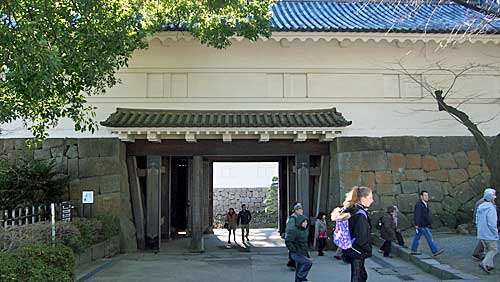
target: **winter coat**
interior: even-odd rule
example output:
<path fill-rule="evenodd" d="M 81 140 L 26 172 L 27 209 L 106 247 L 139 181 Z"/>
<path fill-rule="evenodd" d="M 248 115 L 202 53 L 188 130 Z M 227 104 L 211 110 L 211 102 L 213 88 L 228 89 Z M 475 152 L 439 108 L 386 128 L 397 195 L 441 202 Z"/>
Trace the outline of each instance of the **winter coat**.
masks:
<path fill-rule="evenodd" d="M 236 229 L 237 227 L 237 225 L 238 215 L 235 213 L 231 215 L 232 214 L 227 213 L 226 216 L 226 222 L 227 222 L 230 229 Z"/>
<path fill-rule="evenodd" d="M 320 219 L 316 219 L 315 224 L 315 238 L 319 238 L 320 233 L 327 234 L 326 236 L 328 236 L 327 231 L 327 227 L 326 220 Z"/>
<path fill-rule="evenodd" d="M 476 216 L 477 210 L 480 205 L 485 202 L 484 198 L 482 198 L 477 201 L 476 201 L 473 213 L 473 216 L 474 224 L 477 224 L 476 220 Z"/>
<path fill-rule="evenodd" d="M 383 240 L 390 241 L 396 240 L 396 235 L 395 231 L 396 229 L 396 225 L 393 216 L 388 213 L 384 215 L 383 214 L 382 221 L 383 224 L 380 231 L 380 234 Z"/>
<path fill-rule="evenodd" d="M 352 248 L 345 250 L 344 253 L 346 256 L 355 259 L 363 259 L 372 256 L 371 237 L 371 223 L 367 213 L 366 214 L 362 213 L 357 213 L 359 209 L 365 209 L 358 205 L 354 205 L 353 207 L 348 209 L 351 215 L 349 219 L 349 229 L 351 238 L 355 239 L 352 245 Z"/>
<path fill-rule="evenodd" d="M 428 227 L 432 224 L 432 220 L 430 211 L 428 205 L 424 204 L 422 200 L 419 200 L 416 204 L 414 210 L 414 220 L 415 226 L 422 227 Z"/>
<path fill-rule="evenodd" d="M 238 213 L 238 225 L 243 224 L 241 225 L 245 225 L 249 224 L 252 218 L 251 214 L 249 210 L 243 210 Z"/>
<path fill-rule="evenodd" d="M 309 256 L 308 251 L 308 230 L 307 226 L 305 229 L 300 225 L 308 218 L 302 215 L 296 215 L 294 216 L 292 215 L 289 219 L 287 223 L 286 229 L 285 242 L 286 246 L 291 253 L 296 253 L 301 254 L 305 256 Z"/>
<path fill-rule="evenodd" d="M 477 238 L 480 240 L 499 240 L 499 237 L 497 224 L 498 218 L 497 216 L 496 205 L 490 202 L 485 202 L 480 204 L 477 210 L 476 216 L 477 228 Z"/>

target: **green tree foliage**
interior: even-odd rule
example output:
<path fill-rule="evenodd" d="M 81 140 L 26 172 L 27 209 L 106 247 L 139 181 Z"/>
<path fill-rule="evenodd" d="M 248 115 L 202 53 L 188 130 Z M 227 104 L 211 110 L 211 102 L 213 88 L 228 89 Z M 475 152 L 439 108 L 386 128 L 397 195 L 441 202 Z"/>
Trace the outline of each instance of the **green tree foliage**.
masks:
<path fill-rule="evenodd" d="M 274 214 L 278 212 L 278 189 L 279 185 L 278 176 L 277 178 L 276 176 L 272 178 L 272 183 L 268 190 L 268 193 L 266 194 L 266 198 L 264 201 L 266 205 L 265 211 L 270 214 Z"/>
<path fill-rule="evenodd" d="M 0 124 L 20 119 L 38 140 L 47 137 L 47 129 L 56 126 L 61 119 L 68 118 L 72 120 L 77 131 L 94 131 L 97 127 L 94 109 L 86 103 L 86 97 L 105 93 L 106 89 L 116 84 L 115 71 L 126 66 L 134 50 L 147 47 L 147 36 L 162 30 L 185 30 L 190 32 L 204 44 L 217 48 L 225 48 L 231 44 L 229 37 L 240 36 L 253 40 L 270 34 L 270 14 L 269 6 L 274 0 L 245 1 L 241 0 L 2 0 L 0 6 Z"/>
<path fill-rule="evenodd" d="M 60 201 L 67 183 L 67 178 L 58 174 L 55 169 L 55 163 L 46 161 L 36 160 L 32 160 L 21 158 L 16 163 L 11 163 L 6 161 L 0 160 L 0 209 L 9 209 L 19 206 L 44 203 L 53 202 Z"/>

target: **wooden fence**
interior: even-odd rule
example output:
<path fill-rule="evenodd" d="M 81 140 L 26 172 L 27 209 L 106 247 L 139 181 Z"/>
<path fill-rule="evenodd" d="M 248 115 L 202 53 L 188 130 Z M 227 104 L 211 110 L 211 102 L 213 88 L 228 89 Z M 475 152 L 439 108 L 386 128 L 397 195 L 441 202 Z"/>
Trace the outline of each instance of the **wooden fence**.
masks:
<path fill-rule="evenodd" d="M 17 226 L 22 225 L 33 224 L 38 222 L 42 222 L 50 220 L 50 204 L 39 204 L 41 205 L 36 205 L 17 208 L 9 210 L 0 210 L 0 227 Z M 56 203 L 55 206 L 55 210 L 56 219 L 60 220 L 62 215 L 61 212 L 62 207 L 62 203 Z"/>

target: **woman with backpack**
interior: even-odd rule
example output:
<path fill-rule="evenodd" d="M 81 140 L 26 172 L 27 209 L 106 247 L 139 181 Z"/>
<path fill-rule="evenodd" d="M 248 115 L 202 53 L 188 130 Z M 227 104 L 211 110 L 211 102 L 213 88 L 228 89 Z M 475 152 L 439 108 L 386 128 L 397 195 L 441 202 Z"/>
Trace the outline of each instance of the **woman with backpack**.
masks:
<path fill-rule="evenodd" d="M 344 249 L 343 254 L 351 265 L 351 282 L 366 282 L 368 277 L 365 267 L 365 259 L 372 255 L 371 244 L 371 223 L 366 209 L 373 203 L 373 196 L 372 191 L 369 187 L 356 186 L 351 189 L 343 205 L 343 212 L 337 219 L 338 233 L 333 235 L 343 237 L 341 238 L 335 238 L 337 244 Z M 341 224 L 343 220 L 348 220 L 347 224 Z M 342 232 L 348 232 L 347 236 L 343 236 Z"/>

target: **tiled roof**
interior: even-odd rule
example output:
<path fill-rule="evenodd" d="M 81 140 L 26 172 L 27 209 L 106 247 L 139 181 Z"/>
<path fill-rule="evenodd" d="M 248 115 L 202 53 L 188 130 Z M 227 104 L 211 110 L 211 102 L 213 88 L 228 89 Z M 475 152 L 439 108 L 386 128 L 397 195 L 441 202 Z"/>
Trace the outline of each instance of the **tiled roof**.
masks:
<path fill-rule="evenodd" d="M 280 1 L 271 7 L 273 12 L 272 25 L 276 31 L 299 31 L 372 32 L 387 32 L 390 28 L 391 32 L 434 33 L 447 33 L 461 29 L 470 28 L 469 23 L 474 27 L 473 20 L 484 17 L 479 13 L 455 4 L 425 4 L 416 11 L 415 6 L 406 4 L 374 3 L 329 1 Z M 500 26 L 500 21 L 496 20 L 490 24 L 489 31 L 498 33 Z"/>
<path fill-rule="evenodd" d="M 459 5 L 451 3 L 433 4 L 424 4 L 417 9 L 413 6 L 408 4 L 382 3 L 368 3 L 361 1 L 356 2 L 333 0 L 313 1 L 285 0 L 277 2 L 270 7 L 273 13 L 272 24 L 273 31 L 298 32 L 388 32 L 386 31 L 405 33 L 448 33 L 460 30 L 479 28 L 487 33 L 499 33 L 500 27 L 500 20 L 494 19 L 484 26 L 484 15 Z M 165 24 L 164 30 L 176 31 L 188 29 L 183 25 Z"/>
<path fill-rule="evenodd" d="M 187 110 L 164 110 L 132 109 L 118 108 L 115 113 L 111 114 L 106 121 L 100 122 L 103 126 L 119 128 L 124 127 L 138 128 L 143 127 L 153 128 L 160 127 L 211 127 L 238 128 L 245 127 L 249 128 L 258 127 L 342 127 L 350 125 L 352 121 L 347 121 L 335 108 L 314 110 L 292 110 L 276 111 L 272 110 L 252 111 L 209 111 Z"/>

